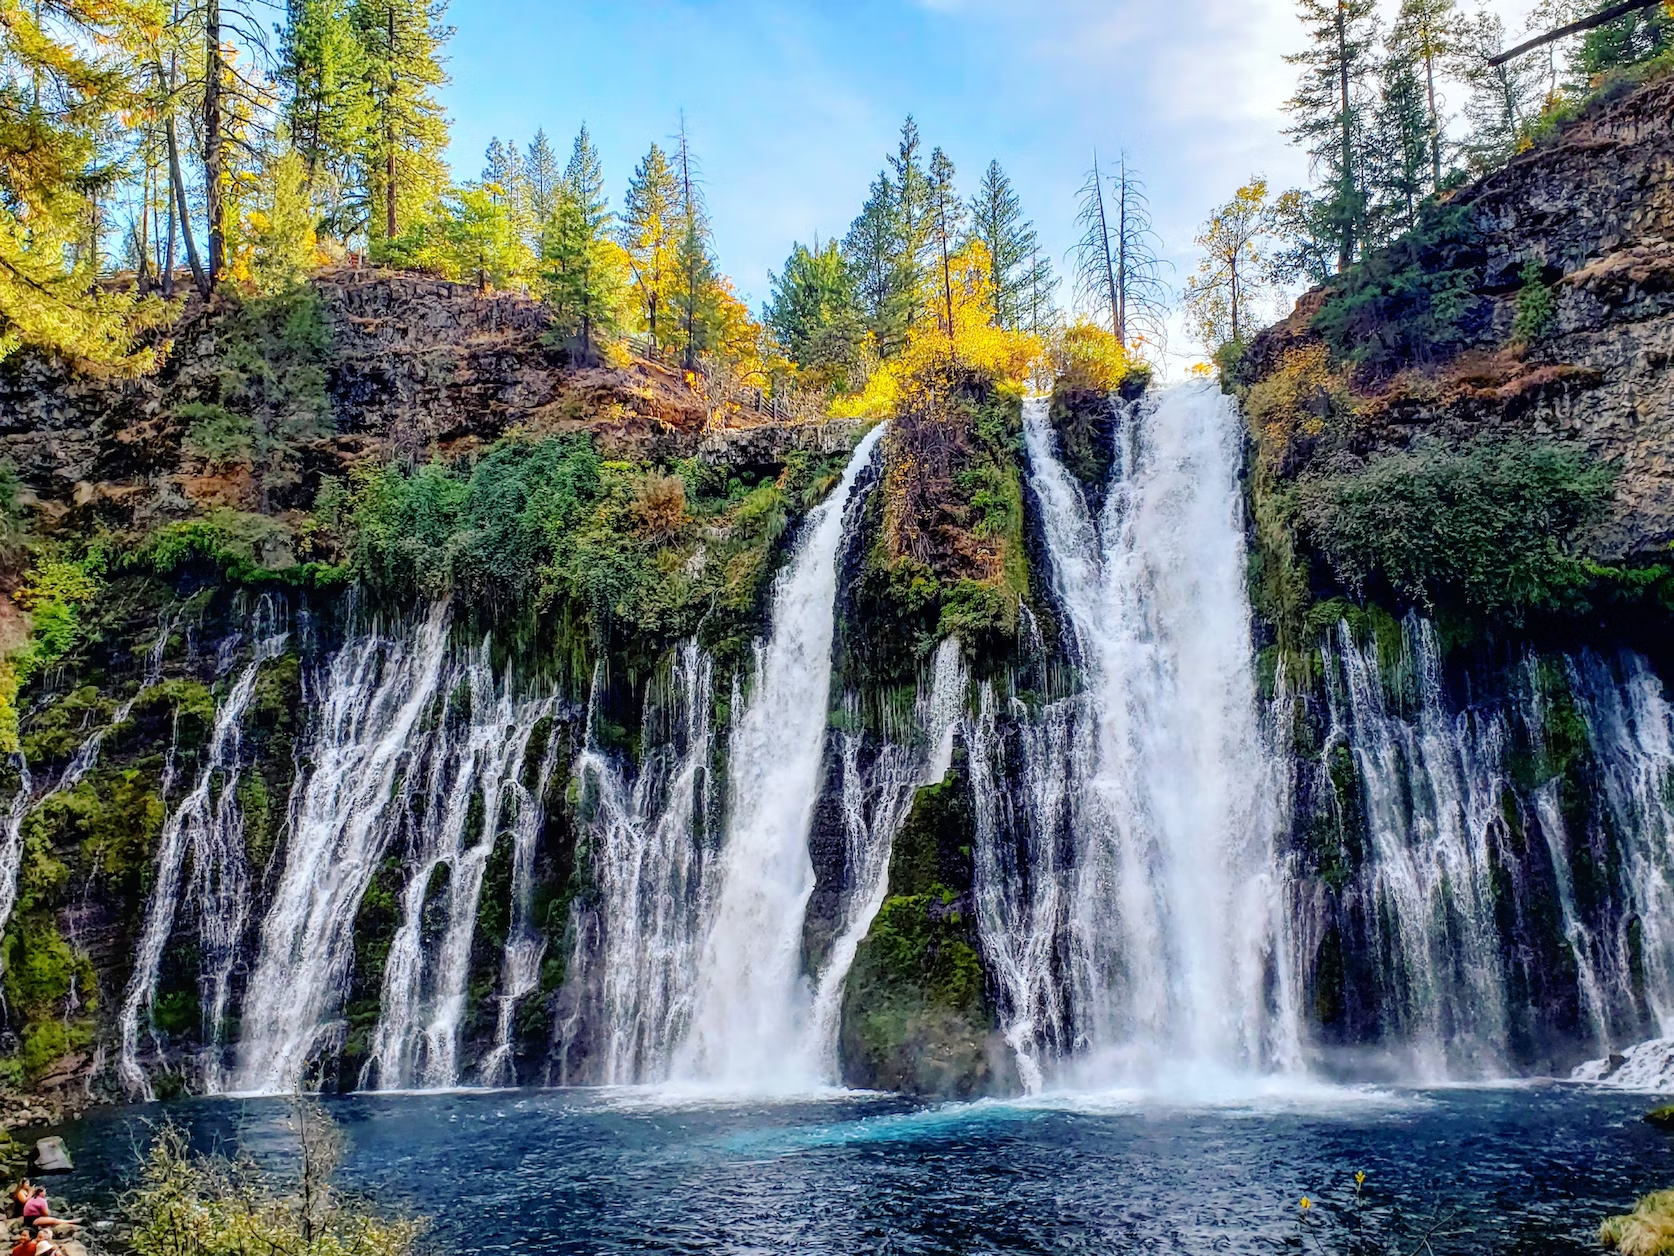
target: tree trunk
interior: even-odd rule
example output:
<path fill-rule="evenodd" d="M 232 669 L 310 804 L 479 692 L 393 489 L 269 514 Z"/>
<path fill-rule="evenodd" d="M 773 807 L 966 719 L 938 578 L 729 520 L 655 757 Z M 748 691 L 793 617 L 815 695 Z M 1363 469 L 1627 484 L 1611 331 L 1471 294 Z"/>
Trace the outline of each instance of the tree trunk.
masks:
<path fill-rule="evenodd" d="M 387 27 L 387 54 L 389 58 L 389 83 L 385 117 L 386 169 L 386 242 L 393 242 L 398 234 L 395 106 L 396 88 L 396 24 L 394 0 L 389 0 L 386 11 Z"/>
<path fill-rule="evenodd" d="M 1347 33 L 1346 0 L 1337 0 L 1336 27 L 1338 39 L 1341 124 L 1341 159 L 1342 163 L 1340 197 L 1342 218 L 1338 265 L 1339 273 L 1348 269 L 1354 261 L 1355 229 L 1355 186 L 1353 176 L 1353 144 Z"/>
<path fill-rule="evenodd" d="M 1124 155 L 1118 188 L 1119 193 L 1116 280 L 1117 309 L 1116 314 L 1116 335 L 1119 346 L 1126 346 L 1126 289 L 1127 285 L 1126 262 L 1126 218 L 1128 189 Z"/>
<path fill-rule="evenodd" d="M 1442 181 L 1441 134 L 1436 96 L 1434 58 L 1429 32 L 1426 30 L 1424 55 L 1426 68 L 1430 142 L 1433 170 L 1433 192 L 1440 192 Z"/>
<path fill-rule="evenodd" d="M 1236 344 L 1240 340 L 1239 313 L 1239 287 L 1237 255 L 1235 251 L 1230 263 L 1230 306 L 1231 336 L 1232 342 Z"/>
<path fill-rule="evenodd" d="M 1103 197 L 1102 182 L 1095 157 L 1093 172 L 1099 223 L 1100 243 L 1105 266 L 1113 332 L 1120 336 L 1121 320 L 1113 266 L 1109 245 L 1108 228 Z"/>
<path fill-rule="evenodd" d="M 220 41 L 220 0 L 205 0 L 205 45 L 206 57 L 203 112 L 205 188 L 208 243 L 208 266 L 207 285 L 200 279 L 206 297 L 221 276 L 225 260 L 224 210 L 222 196 L 222 113 L 221 109 L 222 65 Z"/>
<path fill-rule="evenodd" d="M 188 203 L 181 171 L 174 119 L 170 116 L 165 118 L 165 134 L 169 158 L 171 183 L 174 196 L 171 203 L 178 211 L 180 230 L 188 261 L 199 291 L 208 294 L 208 284 L 197 250 L 192 230 Z M 168 292 L 172 295 L 173 283 L 173 235 L 171 226 L 169 275 L 167 283 Z"/>

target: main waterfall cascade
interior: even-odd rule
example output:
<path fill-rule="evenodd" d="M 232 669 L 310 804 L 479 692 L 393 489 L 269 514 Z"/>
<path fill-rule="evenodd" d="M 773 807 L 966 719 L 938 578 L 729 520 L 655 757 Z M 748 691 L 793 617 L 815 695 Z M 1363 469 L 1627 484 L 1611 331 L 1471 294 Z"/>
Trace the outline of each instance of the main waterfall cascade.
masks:
<path fill-rule="evenodd" d="M 1276 850 L 1282 830 L 1276 772 L 1262 731 L 1251 657 L 1241 518 L 1239 429 L 1230 402 L 1206 387 L 1188 386 L 1120 410 L 1111 483 L 1098 518 L 1058 458 L 1044 398 L 1024 402 L 1029 479 L 1039 507 L 1053 585 L 1084 691 L 1024 720 L 1005 771 L 1023 783 L 1002 821 L 994 791 L 995 699 L 985 692 L 971 737 L 978 759 L 978 889 L 985 948 L 998 977 L 1005 1028 L 1027 1085 L 1040 1087 L 1049 1061 L 1083 1084 L 1153 1080 L 1163 1065 L 1235 1072 L 1295 1068 L 1300 1064 L 1299 1015 L 1281 904 L 1286 876 Z"/>

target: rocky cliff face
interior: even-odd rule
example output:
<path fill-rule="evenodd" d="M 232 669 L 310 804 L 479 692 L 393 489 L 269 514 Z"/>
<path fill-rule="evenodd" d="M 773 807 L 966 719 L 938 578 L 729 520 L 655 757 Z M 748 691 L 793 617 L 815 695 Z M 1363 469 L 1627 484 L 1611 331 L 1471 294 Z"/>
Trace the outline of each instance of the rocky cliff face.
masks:
<path fill-rule="evenodd" d="M 78 511 L 124 527 L 145 526 L 220 506 L 270 513 L 309 506 L 321 480 L 365 462 L 459 456 L 487 446 L 513 428 L 538 436 L 587 431 L 609 457 L 663 459 L 699 457 L 718 465 L 768 470 L 794 451 L 838 453 L 857 438 L 852 421 L 792 422 L 775 417 L 771 404 L 746 392 L 722 405 L 667 366 L 638 358 L 618 367 L 573 364 L 566 349 L 550 343 L 548 316 L 537 302 L 516 293 L 479 293 L 470 286 L 412 274 L 341 268 L 320 273 L 281 319 L 228 296 L 207 307 L 194 299 L 168 333 L 174 345 L 161 372 L 135 381 L 114 381 L 67 374 L 54 362 L 20 355 L 0 368 L 0 458 L 11 459 L 30 502 L 56 521 Z M 273 434 L 292 444 L 297 471 L 279 498 L 191 441 L 196 406 L 224 406 L 270 428 L 306 409 L 310 421 Z M 282 378 L 248 381 L 278 360 Z M 306 336 L 293 333 L 297 321 L 311 321 Z"/>
<path fill-rule="evenodd" d="M 1359 458 L 1430 435 L 1453 441 L 1486 431 L 1573 439 L 1619 469 L 1612 517 L 1589 538 L 1592 550 L 1602 559 L 1647 557 L 1674 541 L 1674 348 L 1674 79 L 1665 78 L 1622 98 L 1594 103 L 1583 117 L 1451 199 L 1466 212 L 1480 257 L 1470 335 L 1445 361 L 1380 379 L 1362 379 L 1348 451 Z M 1311 324 L 1327 294 L 1317 291 L 1302 299 L 1292 317 L 1256 338 L 1236 374 L 1245 387 L 1273 375 L 1288 354 L 1319 339 Z M 1531 344 L 1512 344 L 1523 268 L 1532 259 L 1557 300 L 1550 328 Z"/>

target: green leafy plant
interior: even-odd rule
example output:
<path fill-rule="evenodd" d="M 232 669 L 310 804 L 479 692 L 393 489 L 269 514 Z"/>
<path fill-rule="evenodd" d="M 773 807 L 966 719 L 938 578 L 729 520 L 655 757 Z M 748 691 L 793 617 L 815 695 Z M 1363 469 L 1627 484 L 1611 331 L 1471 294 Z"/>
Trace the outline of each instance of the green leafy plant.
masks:
<path fill-rule="evenodd" d="M 1480 437 L 1457 449 L 1431 441 L 1376 456 L 1359 472 L 1304 475 L 1297 483 L 1292 505 L 1305 536 L 1347 587 L 1358 592 L 1380 583 L 1397 597 L 1431 608 L 1449 606 L 1518 623 L 1532 610 L 1562 610 L 1592 580 L 1586 564 L 1571 551 L 1579 528 L 1599 518 L 1613 495 L 1614 471 L 1577 446 Z"/>

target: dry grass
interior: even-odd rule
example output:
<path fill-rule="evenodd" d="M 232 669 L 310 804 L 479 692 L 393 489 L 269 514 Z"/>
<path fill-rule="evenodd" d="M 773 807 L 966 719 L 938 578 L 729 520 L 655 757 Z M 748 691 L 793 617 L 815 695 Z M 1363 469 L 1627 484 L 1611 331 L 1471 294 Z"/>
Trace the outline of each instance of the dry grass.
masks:
<path fill-rule="evenodd" d="M 1674 1189 L 1650 1194 L 1640 1199 L 1633 1213 L 1607 1219 L 1600 1228 L 1600 1242 L 1607 1248 L 1616 1250 L 1626 1256 L 1674 1256 Z"/>

